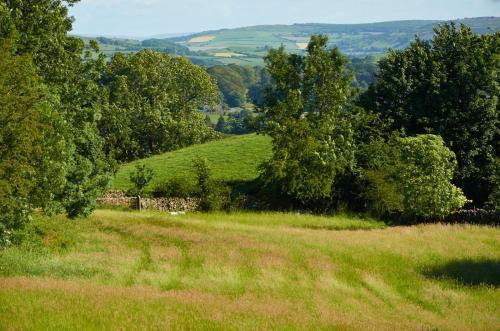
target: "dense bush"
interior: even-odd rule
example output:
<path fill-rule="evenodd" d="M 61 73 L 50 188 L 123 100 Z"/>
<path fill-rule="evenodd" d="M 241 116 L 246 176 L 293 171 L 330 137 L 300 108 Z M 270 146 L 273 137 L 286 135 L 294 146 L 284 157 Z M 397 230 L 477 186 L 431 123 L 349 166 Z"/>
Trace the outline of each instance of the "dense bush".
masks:
<path fill-rule="evenodd" d="M 162 197 L 165 198 L 187 198 L 195 196 L 196 189 L 189 180 L 183 177 L 177 177 L 171 179 L 167 181 L 156 185 L 153 189 L 152 193 L 153 197 L 158 198 Z"/>
<path fill-rule="evenodd" d="M 231 190 L 229 186 L 222 182 L 214 180 L 212 177 L 210 168 L 207 160 L 203 158 L 198 158 L 193 161 L 195 171 L 197 178 L 198 193 L 200 200 L 200 209 L 204 211 L 212 211 L 226 209 L 230 206 L 231 196 Z"/>
<path fill-rule="evenodd" d="M 366 150 L 370 155 L 370 161 L 367 168 L 362 171 L 370 184 L 366 192 L 366 197 L 371 201 L 373 209 L 382 215 L 401 214 L 408 218 L 415 219 L 428 219 L 443 218 L 452 212 L 459 209 L 467 202 L 461 190 L 451 183 L 456 163 L 454 154 L 445 145 L 441 137 L 432 135 L 420 135 L 415 137 L 393 137 L 388 142 L 380 141 L 374 143 Z"/>

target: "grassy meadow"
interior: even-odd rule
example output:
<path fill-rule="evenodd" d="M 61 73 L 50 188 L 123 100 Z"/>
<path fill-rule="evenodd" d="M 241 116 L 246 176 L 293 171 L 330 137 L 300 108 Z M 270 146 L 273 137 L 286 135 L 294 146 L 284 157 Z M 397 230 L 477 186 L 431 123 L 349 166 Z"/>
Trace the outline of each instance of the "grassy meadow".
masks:
<path fill-rule="evenodd" d="M 195 175 L 192 162 L 194 158 L 199 156 L 207 158 L 210 164 L 214 178 L 218 180 L 228 181 L 249 181 L 258 177 L 258 166 L 271 156 L 271 141 L 269 137 L 255 134 L 236 136 L 226 138 L 221 140 L 193 146 L 129 163 L 120 168 L 112 184 L 114 189 L 123 190 L 129 189 L 132 185 L 129 178 L 131 172 L 135 170 L 136 164 L 145 164 L 154 170 L 154 177 L 149 187 L 152 187 L 159 183 L 175 177 L 182 177 L 194 182 Z"/>
<path fill-rule="evenodd" d="M 278 213 L 194 214 L 175 216 L 159 213 L 98 210 L 87 220 L 70 221 L 62 217 L 38 217 L 24 234 L 23 244 L 0 251 L 0 330 L 39 329 L 56 330 L 90 329 L 128 329 L 145 330 L 176 329 L 197 330 L 278 329 L 301 330 L 305 329 L 470 330 L 498 330 L 500 301 L 500 232 L 499 228 L 458 225 L 422 225 L 411 227 L 389 227 L 375 220 L 343 216 L 329 217 Z"/>

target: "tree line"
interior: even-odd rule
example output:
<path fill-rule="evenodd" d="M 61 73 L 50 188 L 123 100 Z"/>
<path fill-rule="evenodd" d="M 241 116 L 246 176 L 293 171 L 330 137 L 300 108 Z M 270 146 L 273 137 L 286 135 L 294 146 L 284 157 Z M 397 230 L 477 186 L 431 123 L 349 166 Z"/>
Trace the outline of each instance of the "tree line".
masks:
<path fill-rule="evenodd" d="M 365 91 L 355 88 L 353 71 L 349 69 L 348 60 L 335 48 L 329 48 L 327 37 L 319 35 L 313 36 L 305 55 L 287 54 L 283 48 L 271 49 L 265 59 L 265 70 L 239 66 L 213 67 L 208 71 L 182 58 L 147 50 L 132 54 L 117 54 L 109 61 L 99 52 L 97 42 L 91 41 L 87 48 L 81 39 L 69 36 L 72 26 L 67 8 L 79 0 L 0 0 L 0 234 L 27 223 L 34 208 L 49 213 L 65 213 L 71 217 L 87 216 L 95 207 L 96 199 L 107 188 L 118 163 L 221 137 L 198 110 L 218 104 L 222 93 L 227 102 L 244 102 L 243 94 L 259 106 L 259 114 L 252 126 L 273 139 L 273 156 L 261 169 L 259 184 L 261 196 L 277 204 L 320 210 L 375 210 L 381 215 L 403 215 L 426 218 L 441 217 L 464 206 L 499 208 L 498 99 L 499 33 L 478 36 L 467 27 L 447 24 L 437 27 L 433 41 L 416 40 L 405 50 L 389 52 L 379 63 L 376 78 Z M 238 130 L 249 118 L 247 113 L 231 119 L 233 129 Z M 373 67 L 363 65 L 368 72 Z"/>
<path fill-rule="evenodd" d="M 261 181 L 266 192 L 278 201 L 316 209 L 373 210 L 384 216 L 395 215 L 411 218 L 441 218 L 467 204 L 471 208 L 499 208 L 499 118 L 498 107 L 499 87 L 500 33 L 482 35 L 474 34 L 468 26 L 451 24 L 437 26 L 433 40 L 425 41 L 417 37 L 405 50 L 389 50 L 387 56 L 380 61 L 376 78 L 367 91 L 359 93 L 350 88 L 353 76 L 346 68 L 347 60 L 336 48 L 327 49 L 327 36 L 313 36 L 305 56 L 286 53 L 283 47 L 270 51 L 264 60 L 273 83 L 266 89 L 264 105 L 261 109 L 262 126 L 260 131 L 272 137 L 274 154 L 270 161 L 263 165 Z"/>

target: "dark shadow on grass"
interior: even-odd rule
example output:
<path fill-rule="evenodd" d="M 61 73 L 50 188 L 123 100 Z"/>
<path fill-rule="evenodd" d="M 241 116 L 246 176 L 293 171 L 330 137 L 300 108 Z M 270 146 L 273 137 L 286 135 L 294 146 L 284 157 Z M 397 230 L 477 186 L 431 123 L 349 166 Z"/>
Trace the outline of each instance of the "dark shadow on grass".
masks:
<path fill-rule="evenodd" d="M 318 230 L 339 231 L 354 231 L 365 230 L 363 231 L 380 229 L 381 228 L 359 225 L 350 225 L 346 226 L 341 224 L 337 225 L 319 225 L 307 224 L 305 225 L 294 225 L 291 227 L 295 228 L 299 228 L 313 230 Z"/>
<path fill-rule="evenodd" d="M 463 260 L 453 261 L 440 266 L 434 266 L 424 272 L 424 275 L 431 278 L 443 280 L 451 280 L 466 286 L 478 286 L 483 285 L 496 287 L 500 287 L 500 260 L 487 259 L 483 260 L 474 260 L 467 259 Z"/>

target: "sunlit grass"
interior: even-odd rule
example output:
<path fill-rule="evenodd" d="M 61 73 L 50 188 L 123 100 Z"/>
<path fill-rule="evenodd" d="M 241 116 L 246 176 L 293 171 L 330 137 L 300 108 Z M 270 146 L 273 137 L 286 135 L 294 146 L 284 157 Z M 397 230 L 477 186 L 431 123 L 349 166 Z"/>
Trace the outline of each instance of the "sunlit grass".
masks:
<path fill-rule="evenodd" d="M 154 170 L 154 177 L 150 186 L 166 181 L 172 178 L 181 177 L 186 178 L 194 183 L 195 179 L 195 175 L 193 165 L 193 160 L 197 157 L 203 157 L 208 160 L 215 179 L 226 181 L 249 181 L 255 179 L 258 175 L 258 166 L 265 161 L 271 156 L 271 145 L 270 138 L 262 135 L 252 134 L 248 135 L 229 137 L 222 140 L 210 142 L 205 144 L 197 145 L 133 162 L 122 166 L 119 170 L 112 184 L 114 189 L 125 190 L 131 188 L 130 174 L 135 168 L 136 164 L 145 164 Z"/>
<path fill-rule="evenodd" d="M 147 213 L 100 210 L 87 220 L 74 221 L 38 217 L 21 246 L 8 248 L 0 253 L 0 329 L 305 329 L 392 329 L 497 330 L 499 323 L 500 292 L 498 288 L 500 252 L 500 230 L 496 228 L 459 225 L 423 225 L 411 227 L 387 227 L 378 221 L 347 216 L 320 216 L 278 213 L 192 214 L 176 216 L 154 212 Z"/>

